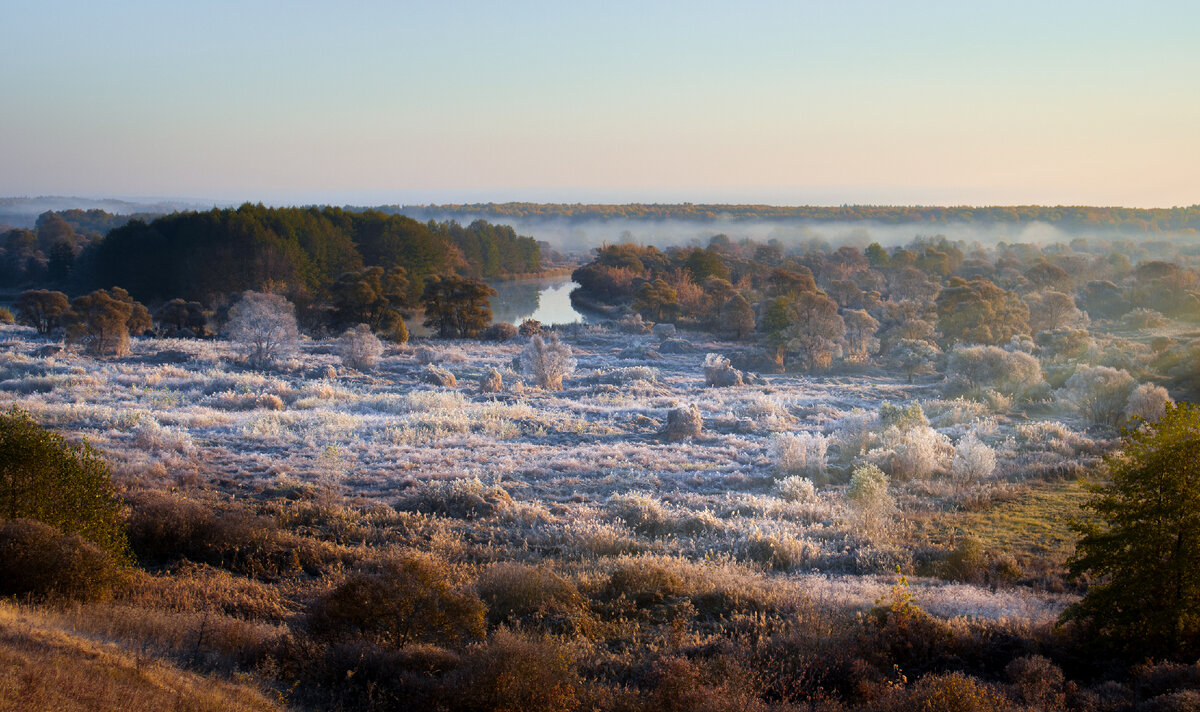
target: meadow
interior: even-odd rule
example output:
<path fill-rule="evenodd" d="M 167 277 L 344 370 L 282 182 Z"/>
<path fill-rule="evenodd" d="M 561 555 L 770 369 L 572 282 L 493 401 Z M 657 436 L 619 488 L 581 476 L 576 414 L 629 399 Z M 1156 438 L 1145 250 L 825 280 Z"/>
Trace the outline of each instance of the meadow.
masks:
<path fill-rule="evenodd" d="M 554 329 L 577 363 L 559 391 L 535 387 L 519 366 L 526 336 L 505 342 L 435 341 L 388 347 L 374 368 L 362 373 L 343 364 L 335 340 L 304 340 L 296 354 L 268 369 L 249 369 L 225 340 L 138 338 L 125 357 L 93 359 L 19 326 L 3 326 L 0 392 L 45 426 L 100 448 L 122 493 L 137 570 L 110 598 L 61 609 L 25 605 L 5 615 L 37 617 L 54 630 L 117 644 L 124 650 L 271 692 L 283 705 L 404 708 L 418 700 L 440 707 L 474 709 L 688 709 L 686 690 L 705 690 L 713 709 L 808 708 L 812 705 L 898 705 L 923 688 L 902 681 L 975 685 L 984 697 L 1014 682 L 1004 666 L 1017 659 L 1053 666 L 1044 656 L 1070 649 L 1054 622 L 1080 591 L 1064 574 L 1075 536 L 1068 526 L 1086 495 L 1078 479 L 1114 445 L 1115 430 L 1093 427 L 1061 398 L 952 397 L 939 373 L 908 379 L 865 364 L 846 363 L 821 374 L 744 374 L 742 386 L 708 387 L 705 369 L 745 361 L 744 347 L 695 333 L 655 334 L 629 321 Z M 386 624 L 388 606 L 346 593 L 347 586 L 407 576 L 431 590 L 481 603 L 445 625 Z M 852 473 L 866 461 L 890 472 L 883 500 L 855 498 Z M 668 426 L 673 412 L 696 408 L 701 429 L 678 438 Z M 479 382 L 494 368 L 504 381 L 499 392 L 483 393 Z M 1076 660 L 1075 676 L 1096 673 Z M 495 680 L 515 675 L 512 690 Z"/>

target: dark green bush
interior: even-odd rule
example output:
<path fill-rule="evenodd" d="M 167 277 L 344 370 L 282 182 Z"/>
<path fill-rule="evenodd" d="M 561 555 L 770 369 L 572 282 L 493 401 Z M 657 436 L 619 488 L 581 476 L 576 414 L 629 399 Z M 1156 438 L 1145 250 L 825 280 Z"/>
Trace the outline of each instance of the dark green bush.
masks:
<path fill-rule="evenodd" d="M 86 443 L 75 447 L 59 435 L 46 430 L 36 423 L 26 411 L 13 407 L 0 417 L 0 518 L 14 520 L 22 518 L 43 522 L 64 532 L 78 534 L 103 549 L 118 556 L 124 555 L 127 545 L 121 513 L 121 503 L 114 490 L 109 469 L 97 452 Z"/>

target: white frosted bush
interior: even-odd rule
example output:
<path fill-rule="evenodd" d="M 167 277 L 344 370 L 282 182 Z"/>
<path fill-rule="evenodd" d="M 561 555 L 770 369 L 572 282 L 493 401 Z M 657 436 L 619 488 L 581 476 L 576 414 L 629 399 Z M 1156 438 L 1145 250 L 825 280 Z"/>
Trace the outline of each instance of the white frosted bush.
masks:
<path fill-rule="evenodd" d="M 1166 406 L 1173 402 L 1165 388 L 1152 384 L 1141 384 L 1130 394 L 1123 412 L 1123 416 L 1126 421 L 1131 421 L 1136 418 L 1142 421 L 1151 423 L 1156 422 L 1165 414 Z"/>
<path fill-rule="evenodd" d="M 226 335 L 252 367 L 263 367 L 290 356 L 296 351 L 300 339 L 293 305 L 281 295 L 246 291 L 238 302 L 230 308 L 229 320 L 225 328 Z"/>
<path fill-rule="evenodd" d="M 548 343 L 536 334 L 524 348 L 518 357 L 523 375 L 533 380 L 539 387 L 549 390 L 561 390 L 563 379 L 573 373 L 577 364 L 570 347 L 557 341 L 553 336 Z"/>
<path fill-rule="evenodd" d="M 860 410 L 855 410 L 839 418 L 833 427 L 833 437 L 843 461 L 848 461 L 863 454 L 876 444 L 878 437 L 879 420 L 877 414 Z"/>
<path fill-rule="evenodd" d="M 807 478 L 798 476 L 790 476 L 775 482 L 775 492 L 780 498 L 790 502 L 796 502 L 801 503 L 813 501 L 816 496 L 816 489 L 813 481 Z"/>
<path fill-rule="evenodd" d="M 1023 398 L 1035 397 L 1045 387 L 1040 362 L 1033 356 L 1022 351 L 1010 351 L 994 346 L 958 346 L 948 355 L 945 391 L 950 396 L 981 390 L 990 389 L 1008 396 Z"/>
<path fill-rule="evenodd" d="M 338 344 L 338 352 L 343 365 L 361 371 L 370 371 L 376 367 L 384 349 L 382 342 L 373 334 L 369 326 L 365 324 L 359 324 L 356 328 L 347 330 L 340 338 Z"/>
<path fill-rule="evenodd" d="M 173 451 L 182 454 L 190 454 L 195 448 L 192 437 L 187 432 L 161 426 L 154 418 L 141 418 L 134 430 L 134 445 L 140 449 L 150 451 Z"/>
<path fill-rule="evenodd" d="M 874 464 L 863 464 L 853 471 L 846 495 L 846 499 L 854 514 L 858 525 L 864 534 L 869 537 L 880 533 L 895 511 L 895 503 L 888 491 L 888 476 Z"/>
<path fill-rule="evenodd" d="M 884 431 L 881 446 L 868 452 L 867 458 L 884 468 L 890 476 L 898 480 L 926 479 L 943 469 L 954 451 L 948 438 L 927 426 L 921 426 L 902 430 L 894 426 Z"/>
<path fill-rule="evenodd" d="M 770 459 L 779 472 L 791 475 L 807 475 L 811 477 L 824 476 L 828 441 L 824 435 L 811 433 L 800 433 L 798 434 L 779 434 L 772 437 L 769 442 Z"/>
<path fill-rule="evenodd" d="M 739 386 L 743 384 L 743 374 L 738 370 L 733 368 L 728 358 L 716 353 L 708 353 L 705 358 L 703 365 L 706 387 L 722 387 Z"/>
<path fill-rule="evenodd" d="M 955 448 L 950 470 L 954 481 L 961 484 L 976 482 L 989 477 L 993 474 L 996 466 L 996 454 L 994 450 L 979 440 L 973 432 L 962 438 Z"/>
<path fill-rule="evenodd" d="M 1067 381 L 1059 396 L 1065 402 L 1076 408 L 1087 424 L 1113 427 L 1118 423 L 1136 386 L 1136 380 L 1126 371 L 1104 366 L 1081 366 Z"/>

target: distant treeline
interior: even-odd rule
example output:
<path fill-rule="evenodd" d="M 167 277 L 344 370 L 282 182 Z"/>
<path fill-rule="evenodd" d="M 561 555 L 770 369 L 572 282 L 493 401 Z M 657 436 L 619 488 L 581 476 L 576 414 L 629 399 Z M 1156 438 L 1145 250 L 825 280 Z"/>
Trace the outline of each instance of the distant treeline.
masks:
<path fill-rule="evenodd" d="M 272 208 L 248 204 L 238 208 L 176 213 L 148 221 L 112 215 L 96 210 L 47 213 L 39 219 L 37 231 L 13 230 L 0 237 L 0 284 L 7 286 L 61 285 L 77 292 L 119 285 L 140 301 L 152 302 L 177 298 L 209 302 L 217 295 L 264 288 L 319 299 L 330 296 L 330 289 L 341 276 L 377 266 L 404 281 L 408 304 L 417 302 L 427 278 L 436 274 L 488 279 L 539 272 L 541 265 L 539 245 L 533 238 L 519 236 L 510 228 L 478 220 L 464 227 L 455 222 L 419 222 L 407 217 L 373 210 L 353 211 L 337 208 Z"/>
<path fill-rule="evenodd" d="M 1019 224 L 1042 222 L 1067 228 L 1115 231 L 1128 234 L 1200 231 L 1200 205 L 1163 209 L 1075 206 L 1008 206 L 986 207 L 952 206 L 948 207 L 848 205 L 838 207 L 699 204 L 579 204 L 511 202 L 406 206 L 384 206 L 379 210 L 401 213 L 420 220 L 467 216 L 493 220 L 516 219 L 565 219 L 573 221 L 630 219 L 702 221 L 717 220 L 752 221 L 801 221 L 824 222 L 869 221 L 884 224 L 928 223 L 933 224 Z"/>

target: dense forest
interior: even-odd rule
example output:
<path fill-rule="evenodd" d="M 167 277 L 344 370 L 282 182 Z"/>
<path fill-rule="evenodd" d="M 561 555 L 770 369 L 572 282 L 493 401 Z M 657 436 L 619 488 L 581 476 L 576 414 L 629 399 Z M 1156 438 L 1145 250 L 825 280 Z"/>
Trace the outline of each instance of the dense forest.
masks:
<path fill-rule="evenodd" d="M 406 302 L 416 302 L 428 276 L 452 274 L 487 279 L 533 273 L 540 270 L 540 250 L 535 239 L 519 236 L 510 228 L 476 220 L 465 227 L 454 222 L 423 222 L 370 210 L 357 212 L 333 208 L 272 208 L 248 204 L 235 209 L 175 213 L 150 220 L 111 215 L 100 210 L 48 212 L 40 217 L 35 230 L 11 230 L 0 237 L 0 283 L 9 286 L 55 286 L 78 292 L 120 285 L 138 299 L 151 302 L 176 298 L 211 302 L 219 295 L 269 286 L 296 298 L 317 299 L 328 297 L 335 282 L 344 274 L 375 266 L 404 279 Z"/>
<path fill-rule="evenodd" d="M 1010 206 L 970 207 L 844 205 L 844 207 L 700 204 L 575 204 L 511 202 L 380 207 L 383 212 L 399 212 L 417 219 L 445 219 L 449 217 L 476 216 L 491 220 L 543 218 L 581 221 L 625 219 L 703 221 L 721 220 L 744 221 L 812 222 L 817 223 L 866 221 L 883 224 L 1023 224 L 1042 222 L 1066 229 L 1091 230 L 1135 235 L 1174 232 L 1195 232 L 1200 229 L 1200 205 L 1162 209 L 1078 206 Z"/>

